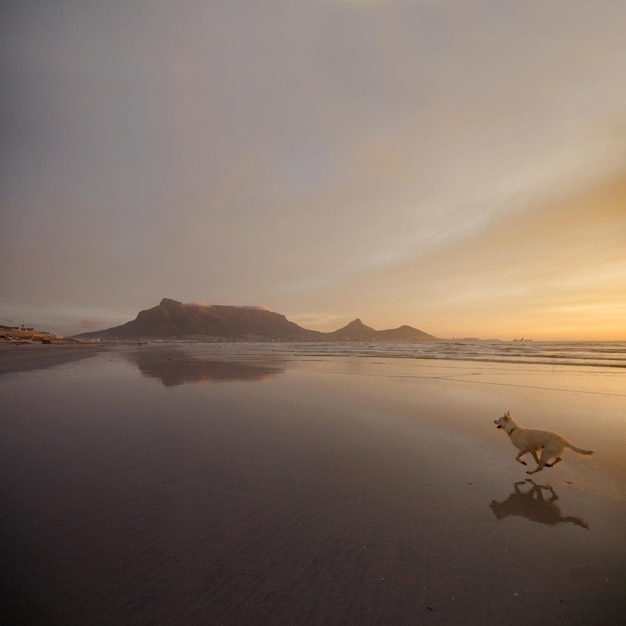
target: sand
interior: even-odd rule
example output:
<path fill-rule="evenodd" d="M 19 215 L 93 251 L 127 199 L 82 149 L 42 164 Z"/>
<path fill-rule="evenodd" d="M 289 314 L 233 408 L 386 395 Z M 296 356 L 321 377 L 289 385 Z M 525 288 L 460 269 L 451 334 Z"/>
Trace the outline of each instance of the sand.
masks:
<path fill-rule="evenodd" d="M 221 349 L 162 346 L 112 349 L 51 367 L 10 372 L 0 377 L 2 410 L 1 467 L 3 574 L 11 601 L 3 606 L 7 623 L 118 624 L 616 624 L 624 615 L 626 591 L 626 474 L 624 466 L 626 403 L 621 379 L 598 372 L 472 363 L 340 358 L 310 359 L 240 358 Z M 598 450 L 592 459 L 569 452 L 559 466 L 528 478 L 506 436 L 492 424 L 506 408 L 523 424 L 559 429 L 578 445 Z"/>
<path fill-rule="evenodd" d="M 35 369 L 44 369 L 52 366 L 85 358 L 106 349 L 104 346 L 92 344 L 36 344 L 32 343 L 20 344 L 0 344 L 0 375 L 12 372 L 27 371 Z"/>

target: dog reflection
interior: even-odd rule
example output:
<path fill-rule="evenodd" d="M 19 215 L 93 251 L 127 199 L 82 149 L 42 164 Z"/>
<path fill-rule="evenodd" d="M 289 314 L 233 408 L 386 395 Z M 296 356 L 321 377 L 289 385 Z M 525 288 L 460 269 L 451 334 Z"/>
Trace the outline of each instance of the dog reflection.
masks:
<path fill-rule="evenodd" d="M 571 523 L 589 530 L 588 524 L 578 517 L 570 516 L 563 516 L 560 509 L 555 503 L 558 497 L 552 487 L 537 484 L 531 479 L 514 483 L 514 492 L 503 502 L 492 501 L 489 505 L 498 521 L 510 516 L 520 516 L 536 522 L 551 525 Z M 529 484 L 529 489 L 523 491 L 520 486 Z M 548 496 L 544 498 L 544 492 L 549 492 Z"/>

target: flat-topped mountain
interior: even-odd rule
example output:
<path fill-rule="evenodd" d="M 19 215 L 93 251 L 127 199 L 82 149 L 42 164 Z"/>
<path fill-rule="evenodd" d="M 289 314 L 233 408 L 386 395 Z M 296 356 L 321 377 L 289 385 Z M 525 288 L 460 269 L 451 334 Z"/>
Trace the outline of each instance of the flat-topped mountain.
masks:
<path fill-rule="evenodd" d="M 315 339 L 322 333 L 307 330 L 288 320 L 285 316 L 261 308 L 214 305 L 185 304 L 165 297 L 156 307 L 139 312 L 135 320 L 106 330 L 86 333 L 76 336 L 81 339 L 92 339 L 183 338 L 217 338 L 238 339 L 247 338 L 296 340 Z"/>
<path fill-rule="evenodd" d="M 329 333 L 305 329 L 290 321 L 283 315 L 258 307 L 186 304 L 165 297 L 156 307 L 138 312 L 136 319 L 119 326 L 104 330 L 75 335 L 77 339 L 89 340 L 100 339 L 139 339 L 194 338 L 199 340 L 208 338 L 299 341 L 361 341 L 384 340 L 434 340 L 433 336 L 408 326 L 403 326 L 397 329 L 378 331 L 365 325 L 358 319 L 339 330 Z"/>

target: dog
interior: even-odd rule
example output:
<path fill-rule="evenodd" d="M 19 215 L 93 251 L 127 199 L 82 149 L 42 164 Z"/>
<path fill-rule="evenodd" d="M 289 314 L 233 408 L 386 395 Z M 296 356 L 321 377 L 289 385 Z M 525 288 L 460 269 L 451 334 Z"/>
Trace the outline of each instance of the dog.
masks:
<path fill-rule="evenodd" d="M 532 474 L 542 471 L 544 467 L 552 467 L 562 460 L 560 456 L 565 448 L 569 448 L 580 454 L 591 455 L 595 452 L 576 447 L 564 437 L 556 433 L 548 431 L 524 428 L 515 421 L 507 410 L 503 416 L 494 421 L 498 429 L 503 429 L 509 436 L 514 446 L 521 450 L 515 458 L 520 464 L 527 465 L 522 459 L 525 454 L 530 453 L 537 464 L 536 468 L 525 473 Z M 537 455 L 537 451 L 541 451 L 541 456 Z M 552 463 L 547 462 L 554 457 Z"/>

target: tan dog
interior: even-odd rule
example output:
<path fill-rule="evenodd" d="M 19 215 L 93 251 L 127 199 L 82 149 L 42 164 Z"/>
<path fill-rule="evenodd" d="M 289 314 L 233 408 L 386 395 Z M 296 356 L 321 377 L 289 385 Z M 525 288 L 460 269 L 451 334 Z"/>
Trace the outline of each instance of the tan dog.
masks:
<path fill-rule="evenodd" d="M 498 429 L 502 428 L 509 435 L 514 446 L 520 450 L 515 460 L 526 466 L 526 462 L 520 458 L 530 452 L 538 465 L 535 469 L 526 473 L 531 474 L 541 471 L 545 467 L 551 467 L 562 460 L 560 456 L 565 448 L 569 448 L 580 454 L 590 455 L 595 452 L 576 447 L 564 437 L 556 433 L 544 430 L 526 429 L 520 426 L 510 415 L 508 411 L 503 416 L 494 421 Z M 552 463 L 547 463 L 551 458 L 555 458 Z M 541 449 L 541 457 L 536 455 Z"/>

